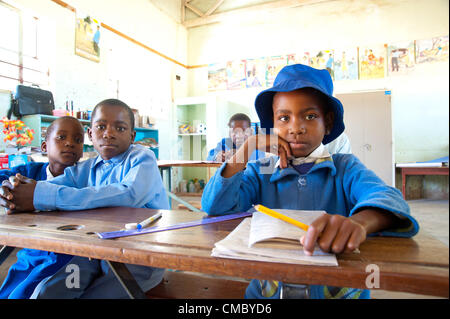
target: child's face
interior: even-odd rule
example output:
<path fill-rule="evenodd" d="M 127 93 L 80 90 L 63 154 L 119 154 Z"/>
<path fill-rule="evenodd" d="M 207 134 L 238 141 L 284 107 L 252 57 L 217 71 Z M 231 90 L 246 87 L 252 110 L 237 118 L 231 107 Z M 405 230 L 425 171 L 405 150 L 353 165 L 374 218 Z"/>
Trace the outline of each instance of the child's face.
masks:
<path fill-rule="evenodd" d="M 53 130 L 41 146 L 42 150 L 47 152 L 49 163 L 53 166 L 56 164 L 68 167 L 73 165 L 83 156 L 84 131 L 81 126 L 76 120 L 64 119 L 55 121 Z"/>
<path fill-rule="evenodd" d="M 247 121 L 242 120 L 238 120 L 236 121 L 232 121 L 229 126 L 230 128 L 229 132 L 230 136 L 230 137 L 235 145 L 239 146 L 243 144 L 248 137 L 252 135 L 250 125 Z"/>
<path fill-rule="evenodd" d="M 331 129 L 333 120 L 333 112 L 325 114 L 318 98 L 310 94 L 297 90 L 289 92 L 279 92 L 274 95 L 273 102 L 274 124 L 274 130 L 278 135 L 289 143 L 293 156 L 298 157 L 306 157 L 320 145 L 325 135 Z"/>
<path fill-rule="evenodd" d="M 92 120 L 92 128 L 88 129 L 88 135 L 95 149 L 104 160 L 108 160 L 126 151 L 133 142 L 136 134 L 136 132 L 131 129 L 131 122 L 127 111 L 123 107 L 110 105 L 100 105 L 97 109 Z"/>

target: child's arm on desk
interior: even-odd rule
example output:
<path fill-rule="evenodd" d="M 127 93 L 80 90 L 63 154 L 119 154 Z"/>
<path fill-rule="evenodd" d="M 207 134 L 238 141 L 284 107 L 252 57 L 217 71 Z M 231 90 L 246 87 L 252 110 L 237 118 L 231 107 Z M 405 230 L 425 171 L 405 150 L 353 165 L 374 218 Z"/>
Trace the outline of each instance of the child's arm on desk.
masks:
<path fill-rule="evenodd" d="M 231 158 L 227 162 L 226 166 L 222 173 L 222 177 L 228 178 L 245 169 L 247 163 L 251 154 L 256 150 L 260 150 L 265 152 L 269 152 L 280 156 L 280 167 L 285 169 L 288 165 L 288 158 L 292 156 L 292 153 L 288 143 L 279 136 L 271 135 L 259 134 L 250 136 Z"/>
<path fill-rule="evenodd" d="M 305 236 L 301 238 L 301 242 L 304 247 L 305 253 L 309 255 L 313 254 L 314 249 L 316 242 L 323 251 L 336 253 L 351 252 L 359 248 L 360 244 L 365 241 L 366 235 L 386 229 L 394 227 L 398 219 L 392 213 L 383 211 L 382 209 L 368 208 L 360 211 L 350 217 L 346 217 L 339 215 L 324 214 L 313 222 L 309 227 Z"/>

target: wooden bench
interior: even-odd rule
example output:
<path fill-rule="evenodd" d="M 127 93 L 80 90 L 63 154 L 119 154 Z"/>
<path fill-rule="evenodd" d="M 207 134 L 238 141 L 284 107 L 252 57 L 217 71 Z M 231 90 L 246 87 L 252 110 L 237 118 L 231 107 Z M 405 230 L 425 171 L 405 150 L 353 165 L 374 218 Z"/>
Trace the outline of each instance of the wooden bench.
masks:
<path fill-rule="evenodd" d="M 146 293 L 146 296 L 151 299 L 243 299 L 247 287 L 249 282 L 242 279 L 230 279 L 222 277 L 215 277 L 197 273 L 186 272 L 166 271 L 162 280 L 161 283 Z"/>

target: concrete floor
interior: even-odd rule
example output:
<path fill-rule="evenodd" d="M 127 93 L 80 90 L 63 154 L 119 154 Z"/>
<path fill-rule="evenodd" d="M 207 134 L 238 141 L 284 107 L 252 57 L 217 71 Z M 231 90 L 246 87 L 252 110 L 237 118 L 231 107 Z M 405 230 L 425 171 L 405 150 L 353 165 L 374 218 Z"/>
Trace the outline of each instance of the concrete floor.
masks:
<path fill-rule="evenodd" d="M 407 202 L 409 203 L 411 209 L 412 215 L 416 218 L 419 223 L 421 230 L 441 241 L 448 247 L 449 245 L 449 200 L 412 200 Z M 395 299 L 399 298 L 403 299 L 430 298 L 435 298 L 437 297 L 405 293 L 394 292 L 374 289 L 371 294 L 372 298 L 381 299 Z M 3 282 L 9 268 L 16 260 L 16 253 L 18 249 L 15 250 L 1 266 L 0 264 L 0 282 Z"/>

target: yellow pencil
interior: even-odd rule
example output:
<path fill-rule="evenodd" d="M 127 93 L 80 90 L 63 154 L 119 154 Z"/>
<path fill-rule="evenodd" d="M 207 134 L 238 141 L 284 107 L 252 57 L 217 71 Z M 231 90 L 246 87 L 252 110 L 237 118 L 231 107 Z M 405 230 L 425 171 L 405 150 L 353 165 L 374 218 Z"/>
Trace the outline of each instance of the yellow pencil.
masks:
<path fill-rule="evenodd" d="M 296 220 L 277 212 L 266 207 L 262 205 L 254 205 L 255 209 L 260 212 L 268 215 L 272 217 L 280 219 L 286 222 L 296 226 L 306 231 L 307 231 L 309 226 Z"/>

